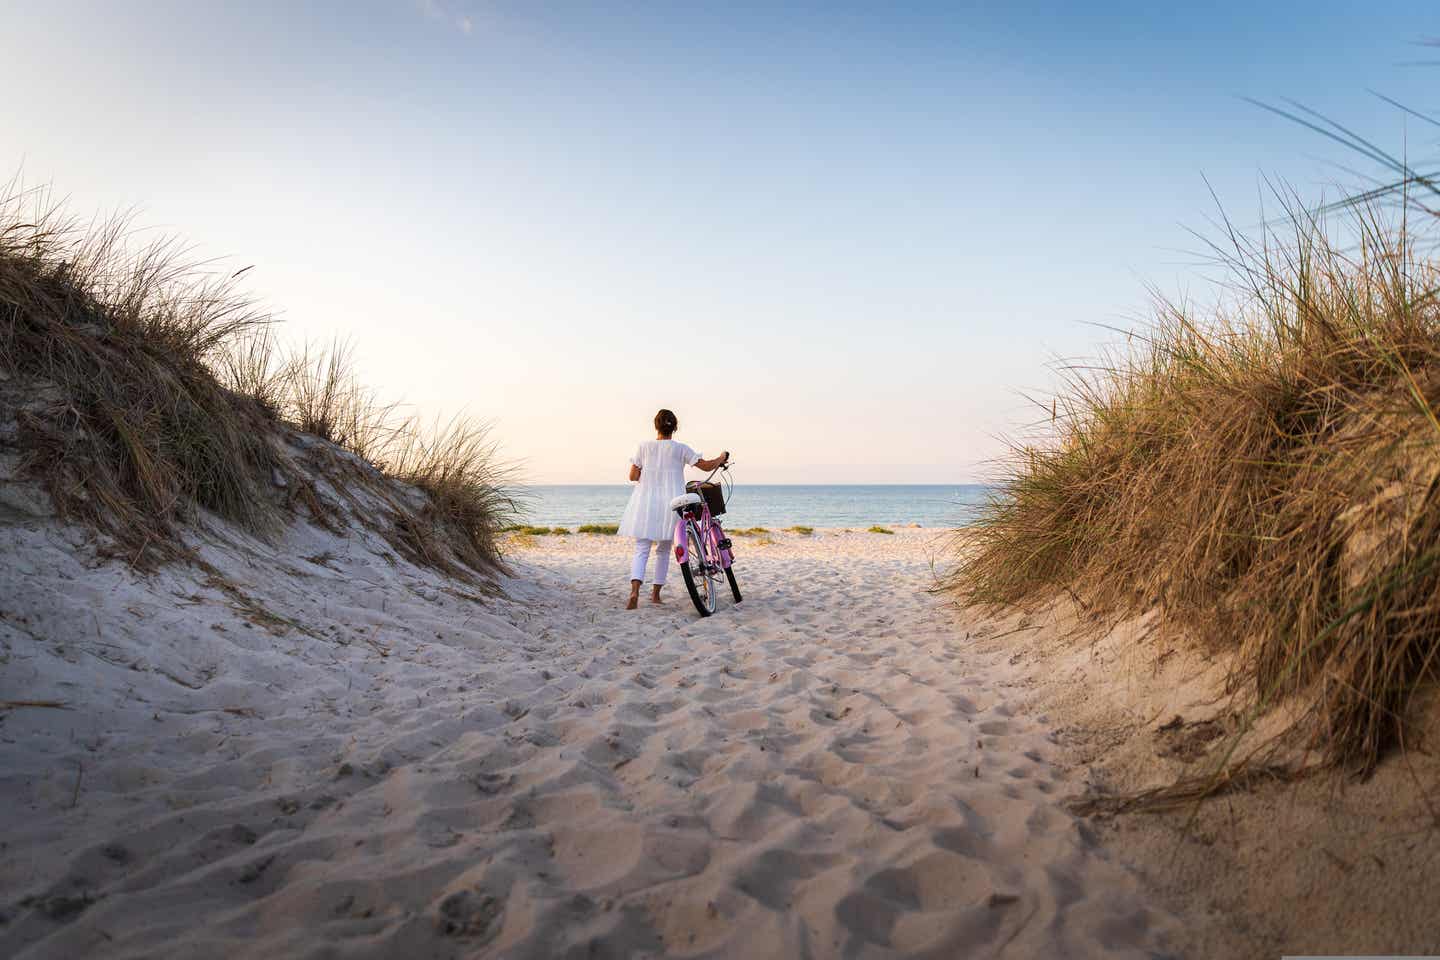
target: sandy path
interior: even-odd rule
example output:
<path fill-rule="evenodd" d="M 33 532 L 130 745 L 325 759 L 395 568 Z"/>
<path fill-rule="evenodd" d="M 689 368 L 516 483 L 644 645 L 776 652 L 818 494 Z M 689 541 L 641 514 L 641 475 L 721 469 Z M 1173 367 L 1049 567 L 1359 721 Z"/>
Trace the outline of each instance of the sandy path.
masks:
<path fill-rule="evenodd" d="M 666 607 L 619 610 L 626 545 L 606 537 L 548 538 L 519 551 L 511 601 L 481 607 L 414 586 L 400 598 L 341 577 L 266 603 L 274 611 L 319 610 L 352 630 L 356 619 L 386 629 L 388 657 L 351 645 L 329 670 L 323 706 L 225 715 L 219 724 L 248 724 L 238 745 L 197 745 L 149 790 L 127 789 L 106 763 L 134 762 L 144 728 L 116 741 L 94 767 L 81 811 L 65 811 L 70 777 L 30 777 L 28 814 L 8 843 L 15 862 L 0 876 L 26 890 L 4 890 L 0 951 L 27 956 L 695 956 L 758 957 L 1151 956 L 1162 950 L 1170 920 L 1147 905 L 1135 882 L 1056 801 L 1067 792 L 1047 726 L 1008 705 L 1010 673 L 967 656 L 964 626 L 928 592 L 933 532 L 903 530 L 895 536 L 832 533 L 739 547 L 744 603 L 697 620 L 677 576 Z M 297 703 L 313 686 L 270 677 L 265 695 Z M 17 714 L 4 728 L 11 742 L 23 733 Z"/>
<path fill-rule="evenodd" d="M 585 674 L 573 697 L 532 720 L 529 728 L 555 740 L 555 761 L 576 784 L 555 820 L 535 820 L 556 838 L 551 856 L 564 883 L 603 898 L 603 909 L 627 914 L 598 928 L 639 948 L 739 956 L 1034 955 L 1111 954 L 1151 945 L 1148 917 L 1126 876 L 1091 850 L 1085 830 L 1055 805 L 1059 774 L 1046 760 L 1054 749 L 1043 726 L 1013 713 L 999 693 L 1009 677 L 978 674 L 964 656 L 963 629 L 928 589 L 934 533 L 905 531 L 893 538 L 870 534 L 786 537 L 768 546 L 740 546 L 743 602 L 707 620 L 695 619 L 677 579 L 670 609 L 615 610 L 625 545 L 581 553 L 571 545 L 547 541 L 530 556 L 569 585 L 554 617 L 604 649 L 579 656 Z M 597 809 L 585 828 L 566 822 L 572 803 Z M 583 752 L 561 763 L 566 744 Z"/>

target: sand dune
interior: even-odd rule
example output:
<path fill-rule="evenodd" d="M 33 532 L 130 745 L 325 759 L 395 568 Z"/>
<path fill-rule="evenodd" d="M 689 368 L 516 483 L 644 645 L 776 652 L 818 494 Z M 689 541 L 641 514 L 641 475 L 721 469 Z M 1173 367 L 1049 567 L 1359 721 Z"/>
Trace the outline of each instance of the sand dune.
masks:
<path fill-rule="evenodd" d="M 484 596 L 387 555 L 381 543 L 299 527 L 280 546 L 207 544 L 203 553 L 219 575 L 172 567 L 151 579 L 84 557 L 39 511 L 2 527 L 6 557 L 2 699 L 65 701 L 70 708 L 12 707 L 0 725 L 0 797 L 7 812 L 0 880 L 0 953 L 9 956 L 622 957 L 1152 956 L 1164 950 L 1174 924 L 1058 801 L 1078 788 L 1060 772 L 1049 726 L 1015 708 L 1008 668 L 968 654 L 965 627 L 929 588 L 934 533 L 784 535 L 769 545 L 739 544 L 744 604 L 699 621 L 676 580 L 666 606 L 621 610 L 626 543 L 603 537 L 546 538 L 518 551 L 502 596 Z"/>

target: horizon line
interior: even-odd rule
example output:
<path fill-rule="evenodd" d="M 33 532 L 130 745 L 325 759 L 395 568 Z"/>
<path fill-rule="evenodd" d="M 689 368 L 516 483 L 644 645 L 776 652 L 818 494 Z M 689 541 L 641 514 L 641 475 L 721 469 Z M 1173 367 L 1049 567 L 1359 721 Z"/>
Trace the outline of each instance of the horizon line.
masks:
<path fill-rule="evenodd" d="M 788 482 L 746 482 L 743 486 L 781 486 L 814 487 L 830 486 L 834 487 L 855 486 L 992 486 L 996 484 L 971 480 L 969 481 L 934 482 L 879 481 L 875 482 L 824 483 Z M 514 484 L 523 487 L 554 486 L 604 486 L 629 487 L 634 481 L 572 482 L 549 482 L 527 481 Z"/>

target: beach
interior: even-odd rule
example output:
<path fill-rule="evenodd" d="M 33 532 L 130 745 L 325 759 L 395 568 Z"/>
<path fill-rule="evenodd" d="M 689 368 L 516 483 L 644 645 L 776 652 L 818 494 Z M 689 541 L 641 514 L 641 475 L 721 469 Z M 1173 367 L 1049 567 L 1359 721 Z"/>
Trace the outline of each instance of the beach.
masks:
<path fill-rule="evenodd" d="M 10 102 L 11 173 L 0 180 L 0 960 L 508 960 L 682 958 L 697 960 L 1169 960 L 1440 953 L 1440 207 L 1418 130 L 1437 128 L 1411 7 L 1144 5 L 536 4 L 441 0 L 366 5 L 361 17 L 318 4 L 113 4 L 28 4 L 0 30 L 0 59 L 27 82 Z M 637 563 L 680 524 L 685 558 L 653 592 Z"/>
<path fill-rule="evenodd" d="M 365 539 L 298 524 L 281 544 L 210 541 L 202 551 L 214 574 L 173 566 L 148 579 L 116 564 L 92 564 L 50 524 L 33 519 L 0 527 L 23 566 L 6 568 L 4 700 L 61 703 L 6 710 L 0 795 L 9 815 L 1 887 L 0 952 L 15 956 L 864 956 L 1160 956 L 1169 951 L 1178 922 L 1061 802 L 1085 786 L 1061 756 L 1056 720 L 1021 708 L 1029 689 L 1009 659 L 976 650 L 960 612 L 930 589 L 944 533 L 906 528 L 891 535 L 832 531 L 737 539 L 737 572 L 746 600 L 698 620 L 677 578 L 661 606 L 622 611 L 627 541 L 607 536 L 536 537 L 508 548 L 510 572 L 483 596 L 437 574 L 387 559 Z"/>

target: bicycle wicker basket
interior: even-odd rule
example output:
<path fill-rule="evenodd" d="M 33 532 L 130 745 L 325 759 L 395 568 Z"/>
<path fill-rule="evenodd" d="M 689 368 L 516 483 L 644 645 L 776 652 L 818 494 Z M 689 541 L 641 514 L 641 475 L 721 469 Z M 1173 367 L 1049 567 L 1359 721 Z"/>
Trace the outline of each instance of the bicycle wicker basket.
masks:
<path fill-rule="evenodd" d="M 689 481 L 686 485 L 687 492 L 699 493 L 704 500 L 712 516 L 724 515 L 726 507 L 723 492 L 719 484 L 711 482 Z"/>

